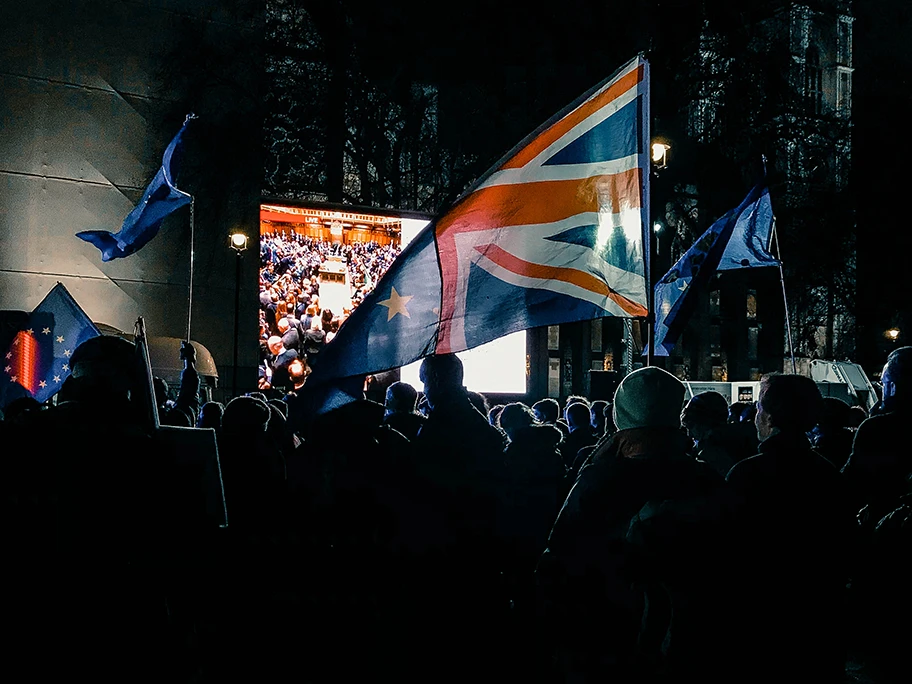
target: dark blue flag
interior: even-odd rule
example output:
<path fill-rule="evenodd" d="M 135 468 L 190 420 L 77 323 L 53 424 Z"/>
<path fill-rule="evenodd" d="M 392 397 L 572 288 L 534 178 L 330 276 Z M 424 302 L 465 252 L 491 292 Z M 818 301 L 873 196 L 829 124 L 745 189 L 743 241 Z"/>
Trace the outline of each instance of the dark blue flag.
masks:
<path fill-rule="evenodd" d="M 145 191 L 140 201 L 124 220 L 120 232 L 113 234 L 107 231 L 96 230 L 79 232 L 76 236 L 96 246 L 102 252 L 102 260 L 106 262 L 127 256 L 137 251 L 150 241 L 158 232 L 165 218 L 173 212 L 191 202 L 192 196 L 175 187 L 174 179 L 177 174 L 183 142 L 182 137 L 190 121 L 196 117 L 189 114 L 182 127 L 165 150 L 162 161 L 162 165 Z"/>
<path fill-rule="evenodd" d="M 741 205 L 717 220 L 677 262 L 655 286 L 655 312 L 654 347 L 656 356 L 668 356 L 679 338 L 695 306 L 697 292 L 704 288 L 717 271 L 766 266 L 776 266 L 779 262 L 768 252 L 774 220 L 768 189 L 762 184 L 752 189 Z"/>
<path fill-rule="evenodd" d="M 83 342 L 100 334 L 96 327 L 62 284 L 58 283 L 30 315 L 27 321 L 17 333 L 5 355 L 2 387 L 3 405 L 20 396 L 31 396 L 43 403 L 56 393 L 70 374 L 69 359 L 76 347 Z"/>

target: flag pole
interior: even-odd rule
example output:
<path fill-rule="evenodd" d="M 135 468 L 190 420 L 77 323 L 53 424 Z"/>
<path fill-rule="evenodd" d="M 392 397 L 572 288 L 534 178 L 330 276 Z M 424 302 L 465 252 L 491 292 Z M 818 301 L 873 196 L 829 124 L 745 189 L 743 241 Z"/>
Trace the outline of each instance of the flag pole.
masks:
<path fill-rule="evenodd" d="M 780 274 L 780 281 L 782 290 L 788 342 L 792 368 L 792 373 L 797 374 L 796 360 L 795 357 L 790 322 L 790 315 L 787 301 L 784 277 L 783 263 L 781 257 L 781 253 L 775 221 L 774 220 L 772 231 L 773 236 L 776 246 L 777 257 Z"/>
<path fill-rule="evenodd" d="M 194 260 L 195 210 L 195 198 L 191 196 L 190 211 L 190 254 L 189 277 L 188 317 L 187 322 L 186 341 L 189 343 L 191 339 L 192 301 L 193 297 Z"/>
<path fill-rule="evenodd" d="M 644 186 L 645 221 L 644 230 L 646 236 L 645 253 L 645 276 L 647 292 L 647 336 L 646 367 L 653 366 L 655 338 L 655 323 L 656 319 L 654 314 L 655 294 L 652 272 L 653 266 L 653 251 L 654 231 L 652 227 L 652 201 L 651 184 L 653 171 L 651 154 L 652 132 L 651 101 L 651 83 L 647 83 L 645 99 L 645 111 L 642 116 L 646 126 L 645 145 L 646 149 L 642 153 L 646 155 Z"/>

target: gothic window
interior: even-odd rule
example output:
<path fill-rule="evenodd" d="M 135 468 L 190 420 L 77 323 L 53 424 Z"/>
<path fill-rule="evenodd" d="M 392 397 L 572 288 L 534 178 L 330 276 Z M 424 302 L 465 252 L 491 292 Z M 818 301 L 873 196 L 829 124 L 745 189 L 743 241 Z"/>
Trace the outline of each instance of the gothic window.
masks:
<path fill-rule="evenodd" d="M 840 69 L 837 74 L 837 111 L 841 114 L 848 114 L 851 108 L 851 71 Z"/>
<path fill-rule="evenodd" d="M 839 19 L 837 26 L 837 34 L 838 64 L 845 66 L 850 66 L 851 58 L 851 24 L 846 19 Z"/>
<path fill-rule="evenodd" d="M 805 93 L 809 100 L 812 111 L 816 115 L 822 114 L 823 104 L 822 71 L 820 64 L 820 59 L 819 52 L 816 47 L 809 47 L 806 54 L 805 71 Z"/>

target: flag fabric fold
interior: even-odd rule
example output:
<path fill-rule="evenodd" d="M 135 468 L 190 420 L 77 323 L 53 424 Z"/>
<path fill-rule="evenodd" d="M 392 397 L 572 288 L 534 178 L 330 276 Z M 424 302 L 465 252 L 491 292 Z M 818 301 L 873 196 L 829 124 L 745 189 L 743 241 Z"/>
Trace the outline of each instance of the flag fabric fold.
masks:
<path fill-rule="evenodd" d="M 648 63 L 639 56 L 543 125 L 512 150 L 413 240 L 316 360 L 307 385 L 317 385 L 348 376 L 369 374 L 400 367 L 429 355 L 461 352 L 522 329 L 607 316 L 640 317 L 647 315 L 645 235 L 648 202 L 649 138 Z"/>
<path fill-rule="evenodd" d="M 83 231 L 76 234 L 79 238 L 96 246 L 101 252 L 103 262 L 128 256 L 139 250 L 156 236 L 165 218 L 172 213 L 192 201 L 191 195 L 177 188 L 173 182 L 178 172 L 183 143 L 183 136 L 190 121 L 197 117 L 188 114 L 183 125 L 167 147 L 163 155 L 162 164 L 152 181 L 147 187 L 140 201 L 123 221 L 120 231 L 114 234 L 100 230 Z"/>
<path fill-rule="evenodd" d="M 697 293 L 705 289 L 714 274 L 719 271 L 770 266 L 777 266 L 779 262 L 768 252 L 774 220 L 768 188 L 763 183 L 754 187 L 740 205 L 717 220 L 674 265 L 655 286 L 655 299 L 654 352 L 656 356 L 668 356 L 679 338 L 695 306 Z"/>
<path fill-rule="evenodd" d="M 62 284 L 58 283 L 32 312 L 27 321 L 15 335 L 5 355 L 2 395 L 4 405 L 18 396 L 31 396 L 42 403 L 48 400 L 62 387 L 63 383 L 70 374 L 69 359 L 75 349 L 83 342 L 101 334 L 97 328 Z"/>

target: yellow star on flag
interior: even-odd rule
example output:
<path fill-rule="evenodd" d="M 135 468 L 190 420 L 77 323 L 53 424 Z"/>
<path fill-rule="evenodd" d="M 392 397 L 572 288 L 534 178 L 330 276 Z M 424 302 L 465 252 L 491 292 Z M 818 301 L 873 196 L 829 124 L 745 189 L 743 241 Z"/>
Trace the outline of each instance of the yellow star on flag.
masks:
<path fill-rule="evenodd" d="M 46 381 L 42 380 L 41 382 L 40 380 L 39 386 L 42 388 L 46 388 L 47 384 Z"/>
<path fill-rule="evenodd" d="M 60 383 L 61 381 L 61 379 L 59 375 L 55 375 L 53 378 L 54 382 L 56 383 Z"/>
<path fill-rule="evenodd" d="M 401 314 L 410 319 L 410 315 L 405 306 L 414 296 L 402 296 L 396 291 L 395 287 L 392 287 L 390 298 L 386 300 L 378 302 L 379 305 L 384 306 L 388 308 L 388 323 L 397 314 Z"/>
<path fill-rule="evenodd" d="M 57 343 L 63 343 L 64 341 L 64 337 L 62 336 L 58 336 L 56 339 Z"/>
<path fill-rule="evenodd" d="M 49 327 L 45 327 L 42 331 L 42 334 L 50 334 L 51 332 L 50 328 Z"/>

